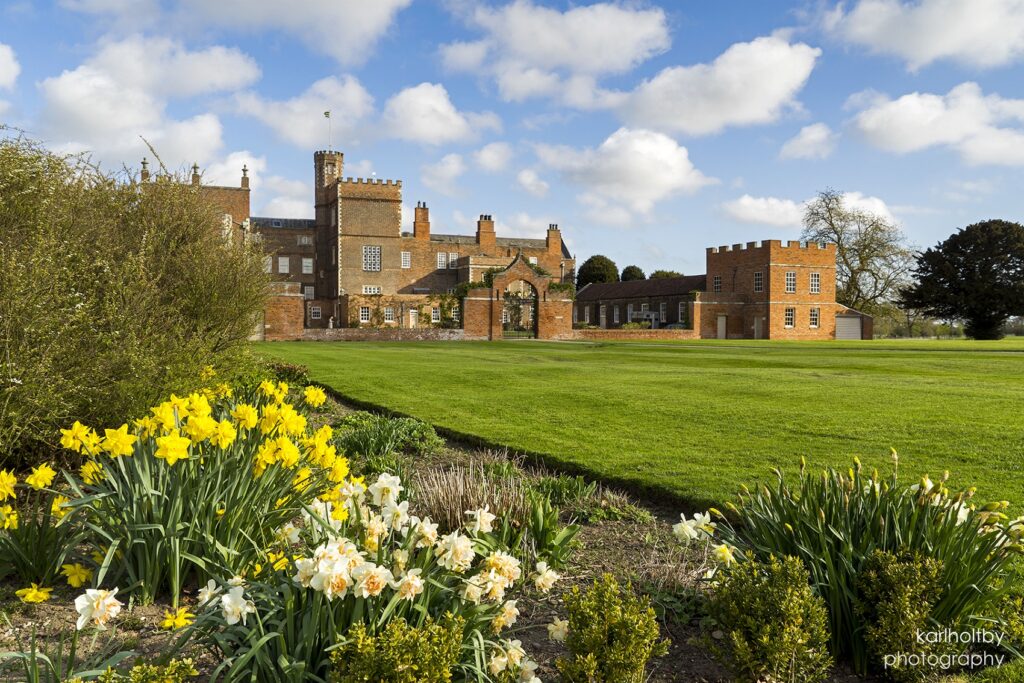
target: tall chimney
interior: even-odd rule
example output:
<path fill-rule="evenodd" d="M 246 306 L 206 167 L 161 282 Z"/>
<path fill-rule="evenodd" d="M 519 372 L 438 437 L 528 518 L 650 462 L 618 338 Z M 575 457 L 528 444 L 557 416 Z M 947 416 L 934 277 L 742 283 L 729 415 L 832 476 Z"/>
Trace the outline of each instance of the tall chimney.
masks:
<path fill-rule="evenodd" d="M 148 167 L 148 160 L 144 157 L 141 164 L 141 170 L 140 177 L 142 182 L 147 182 L 150 178 L 150 173 Z"/>
<path fill-rule="evenodd" d="M 560 231 L 557 224 L 549 224 L 546 239 L 546 244 L 548 253 L 554 255 L 560 255 L 562 250 L 562 240 Z"/>
<path fill-rule="evenodd" d="M 240 185 L 241 188 L 247 189 L 250 187 L 249 183 L 248 170 L 247 165 L 244 164 L 242 168 L 242 175 Z"/>
<path fill-rule="evenodd" d="M 191 182 L 193 186 L 199 186 L 201 178 L 199 172 L 199 168 L 197 163 L 193 163 L 192 169 Z"/>
<path fill-rule="evenodd" d="M 496 237 L 493 218 L 491 215 L 480 215 L 477 226 L 476 241 L 485 254 L 490 252 L 492 256 L 496 248 Z"/>
<path fill-rule="evenodd" d="M 430 229 L 429 210 L 425 202 L 418 202 L 416 207 L 413 226 L 415 239 L 420 240 L 429 241 L 430 237 Z"/>

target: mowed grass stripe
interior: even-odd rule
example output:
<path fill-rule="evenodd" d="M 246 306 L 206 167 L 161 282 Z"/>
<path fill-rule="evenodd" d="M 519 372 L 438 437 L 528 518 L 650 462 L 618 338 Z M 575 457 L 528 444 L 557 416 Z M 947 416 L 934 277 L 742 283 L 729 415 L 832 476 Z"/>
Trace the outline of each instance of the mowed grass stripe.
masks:
<path fill-rule="evenodd" d="M 769 478 L 772 466 L 794 471 L 801 455 L 814 465 L 847 466 L 856 454 L 869 466 L 891 469 L 890 448 L 899 450 L 904 477 L 929 473 L 933 479 L 950 469 L 954 483 L 978 486 L 980 499 L 1007 498 L 1018 508 L 1024 499 L 1024 343 L 1016 339 L 998 342 L 744 343 L 688 343 L 684 344 L 493 342 L 437 343 L 276 343 L 257 346 L 264 354 L 308 366 L 314 378 L 350 398 L 429 421 L 446 430 L 539 455 L 555 463 L 582 469 L 600 478 L 667 494 L 699 505 L 727 500 L 741 484 Z"/>

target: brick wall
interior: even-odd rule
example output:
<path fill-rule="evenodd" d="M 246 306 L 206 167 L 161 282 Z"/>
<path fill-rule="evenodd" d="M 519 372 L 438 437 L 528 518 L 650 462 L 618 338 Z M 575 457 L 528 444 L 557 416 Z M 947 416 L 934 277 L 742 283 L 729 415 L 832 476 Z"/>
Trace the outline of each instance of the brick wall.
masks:
<path fill-rule="evenodd" d="M 308 329 L 303 332 L 302 339 L 306 341 L 460 341 L 466 338 L 462 329 L 440 329 L 436 328 L 404 329 L 334 328 L 336 329 Z"/>
<path fill-rule="evenodd" d="M 572 331 L 570 338 L 577 340 L 594 341 L 655 341 L 700 339 L 701 335 L 695 330 L 669 329 L 645 330 L 601 329 L 578 329 Z"/>
<path fill-rule="evenodd" d="M 280 282 L 273 284 L 273 292 L 264 309 L 262 339 L 267 341 L 290 340 L 302 339 L 304 329 L 304 300 L 297 283 Z"/>

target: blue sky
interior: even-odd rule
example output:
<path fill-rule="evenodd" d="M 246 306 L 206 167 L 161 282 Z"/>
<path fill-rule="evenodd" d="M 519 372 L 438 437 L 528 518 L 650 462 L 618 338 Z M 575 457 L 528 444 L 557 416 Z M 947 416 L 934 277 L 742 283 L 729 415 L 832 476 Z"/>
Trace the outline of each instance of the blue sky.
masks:
<path fill-rule="evenodd" d="M 435 232 L 472 233 L 477 214 L 493 213 L 503 234 L 542 235 L 548 223 L 558 223 L 578 258 L 604 252 L 619 264 L 700 273 L 706 245 L 798 237 L 802 203 L 827 187 L 848 193 L 847 202 L 891 217 L 916 245 L 929 246 L 966 224 L 991 217 L 1021 220 L 1024 207 L 1024 0 L 868 0 L 797 2 L 575 2 L 439 0 L 177 0 L 61 0 L 54 2 L 7 0 L 0 7 L 0 119 L 65 152 L 87 150 L 107 166 L 138 165 L 148 139 L 171 168 L 200 163 L 208 181 L 235 184 L 243 162 L 252 169 L 255 215 L 311 216 L 312 150 L 328 146 L 324 110 L 332 110 L 334 147 L 346 153 L 346 175 L 402 179 L 405 206 L 428 202 Z"/>

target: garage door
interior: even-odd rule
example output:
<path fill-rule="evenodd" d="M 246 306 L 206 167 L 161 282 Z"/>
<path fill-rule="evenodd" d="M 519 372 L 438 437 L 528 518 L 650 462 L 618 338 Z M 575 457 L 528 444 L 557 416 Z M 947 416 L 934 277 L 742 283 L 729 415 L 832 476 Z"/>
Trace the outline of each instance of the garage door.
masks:
<path fill-rule="evenodd" d="M 862 320 L 860 316 L 842 315 L 835 317 L 836 323 L 836 339 L 845 340 L 860 340 L 862 337 Z"/>

